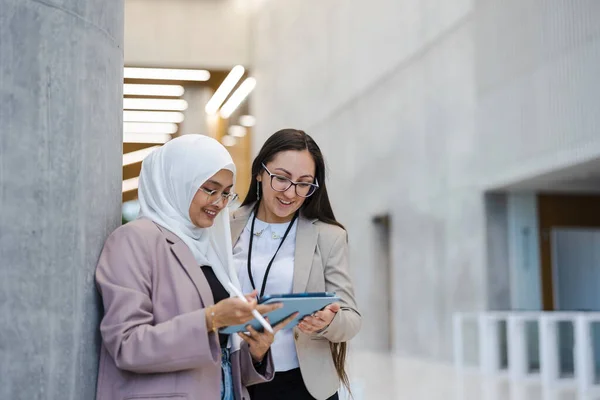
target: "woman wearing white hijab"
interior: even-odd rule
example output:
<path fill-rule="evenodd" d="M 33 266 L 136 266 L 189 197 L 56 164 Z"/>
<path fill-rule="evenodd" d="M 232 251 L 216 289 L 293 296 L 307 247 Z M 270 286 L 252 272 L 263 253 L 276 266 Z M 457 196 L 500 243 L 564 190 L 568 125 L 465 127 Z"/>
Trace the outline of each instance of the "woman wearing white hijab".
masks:
<path fill-rule="evenodd" d="M 237 273 L 233 269 L 228 213 L 222 211 L 236 196 L 231 190 L 234 183 L 235 167 L 227 150 L 217 140 L 201 135 L 185 135 L 167 143 L 144 160 L 140 176 L 139 197 L 141 212 L 138 219 L 119 228 L 107 239 L 96 270 L 96 281 L 104 304 L 104 315 L 100 327 L 102 339 L 97 395 L 98 400 L 132 399 L 207 400 L 249 400 L 246 386 L 273 379 L 273 367 L 269 349 L 274 334 L 254 332 L 248 343 L 235 336 L 218 335 L 218 328 L 249 322 L 252 318 L 251 311 L 256 308 L 263 314 L 278 307 L 257 306 L 254 293 L 248 294 L 248 303 L 229 295 L 227 289 L 230 282 L 239 288 Z M 280 330 L 284 323 L 273 328 Z"/>

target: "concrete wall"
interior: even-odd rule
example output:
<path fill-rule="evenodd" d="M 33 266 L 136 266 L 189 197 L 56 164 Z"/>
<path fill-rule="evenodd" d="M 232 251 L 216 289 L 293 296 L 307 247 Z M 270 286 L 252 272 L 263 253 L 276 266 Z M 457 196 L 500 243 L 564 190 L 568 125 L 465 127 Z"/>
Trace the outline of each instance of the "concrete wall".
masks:
<path fill-rule="evenodd" d="M 371 283 L 375 247 L 371 245 L 372 216 L 389 212 L 392 217 L 395 347 L 398 354 L 448 359 L 451 353 L 451 315 L 456 310 L 473 311 L 510 304 L 509 273 L 498 274 L 503 279 L 493 280 L 487 265 L 507 265 L 506 257 L 489 263 L 486 216 L 493 207 L 484 201 L 484 191 L 600 156 L 600 137 L 593 129 L 598 126 L 600 45 L 600 4 L 594 1 L 418 0 L 337 1 L 291 0 L 265 2 L 254 20 L 253 66 L 259 83 L 251 101 L 257 120 L 255 151 L 269 134 L 284 126 L 306 129 L 320 143 L 330 167 L 330 188 L 336 214 L 350 231 L 352 265 L 359 302 L 365 317 L 364 328 L 355 346 L 377 350 L 378 324 L 386 318 L 372 300 L 379 292 Z M 509 230 L 500 220 L 497 229 Z"/>
<path fill-rule="evenodd" d="M 250 57 L 250 16 L 253 9 L 251 1 L 241 0 L 125 0 L 125 64 L 129 66 L 157 66 L 164 67 L 228 69 L 237 64 L 248 65 Z"/>
<path fill-rule="evenodd" d="M 48 399 L 65 400 L 95 399 L 99 336 L 98 326 L 100 311 L 94 281 L 95 266 L 105 238 L 120 222 L 122 146 L 123 2 L 116 0 L 33 1 L 29 0 L 0 0 L 0 335 L 0 399 L 21 400 Z"/>
<path fill-rule="evenodd" d="M 477 53 L 476 66 L 478 85 L 478 132 L 476 145 L 478 149 L 494 149 L 487 152 L 481 171 L 487 186 L 498 186 L 596 158 L 600 153 L 600 136 L 597 129 L 600 123 L 599 104 L 597 95 L 600 84 L 598 69 L 600 61 L 600 3 L 590 0 L 548 2 L 540 0 L 523 2 L 515 0 L 507 1 L 486 0 L 477 2 L 476 35 Z"/>

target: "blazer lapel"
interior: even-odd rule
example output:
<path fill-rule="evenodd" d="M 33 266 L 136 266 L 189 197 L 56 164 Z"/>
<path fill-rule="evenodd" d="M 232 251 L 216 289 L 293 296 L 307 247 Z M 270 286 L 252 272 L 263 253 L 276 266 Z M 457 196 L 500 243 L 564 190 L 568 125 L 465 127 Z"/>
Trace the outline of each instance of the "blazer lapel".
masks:
<path fill-rule="evenodd" d="M 309 220 L 301 216 L 298 220 L 298 226 L 296 236 L 296 242 L 295 257 L 293 279 L 293 293 L 301 293 L 306 291 L 307 286 L 318 237 L 318 233 L 313 220 Z"/>
<path fill-rule="evenodd" d="M 234 247 L 242 233 L 249 219 L 250 213 L 243 212 L 243 210 L 238 210 L 232 214 L 230 221 L 231 233 L 232 240 L 232 244 Z"/>
<path fill-rule="evenodd" d="M 196 287 L 196 288 L 204 306 L 206 306 L 214 304 L 214 298 L 209 285 L 200 267 L 196 261 L 191 251 L 185 243 L 179 239 L 179 240 L 172 244 L 171 250 L 187 273 L 190 278 Z"/>

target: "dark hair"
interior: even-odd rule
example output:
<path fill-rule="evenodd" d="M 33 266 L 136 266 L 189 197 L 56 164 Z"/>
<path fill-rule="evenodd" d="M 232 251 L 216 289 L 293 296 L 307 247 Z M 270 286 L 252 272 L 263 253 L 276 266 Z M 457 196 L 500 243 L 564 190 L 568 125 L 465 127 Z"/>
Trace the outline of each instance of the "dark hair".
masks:
<path fill-rule="evenodd" d="M 256 178 L 263 170 L 262 164 L 268 164 L 278 153 L 291 150 L 298 151 L 307 150 L 311 155 L 315 163 L 315 177 L 319 185 L 316 192 L 305 200 L 301 207 L 300 212 L 305 218 L 316 219 L 326 223 L 338 226 L 345 230 L 343 225 L 336 220 L 331 206 L 326 187 L 326 175 L 324 158 L 320 149 L 311 136 L 300 130 L 292 129 L 283 129 L 270 136 L 264 144 L 252 164 L 252 175 L 250 185 L 242 206 L 250 205 L 257 202 L 256 207 L 258 207 L 257 189 L 260 190 Z M 333 343 L 329 342 L 335 367 L 339 378 L 349 391 L 349 381 L 345 367 L 347 351 L 347 343 Z"/>
<path fill-rule="evenodd" d="M 312 157 L 315 163 L 315 177 L 319 185 L 319 187 L 314 194 L 306 199 L 301 207 L 301 212 L 304 217 L 311 219 L 315 218 L 323 222 L 335 225 L 344 228 L 335 218 L 328 196 L 325 179 L 326 175 L 324 158 L 320 149 L 314 140 L 307 134 L 303 131 L 294 129 L 283 129 L 270 136 L 264 144 L 252 164 L 251 175 L 252 173 L 251 182 L 247 194 L 241 206 L 249 205 L 257 201 L 257 192 L 258 182 L 255 178 L 262 173 L 263 169 L 262 164 L 268 164 L 278 153 L 291 150 L 298 151 L 308 150 Z"/>

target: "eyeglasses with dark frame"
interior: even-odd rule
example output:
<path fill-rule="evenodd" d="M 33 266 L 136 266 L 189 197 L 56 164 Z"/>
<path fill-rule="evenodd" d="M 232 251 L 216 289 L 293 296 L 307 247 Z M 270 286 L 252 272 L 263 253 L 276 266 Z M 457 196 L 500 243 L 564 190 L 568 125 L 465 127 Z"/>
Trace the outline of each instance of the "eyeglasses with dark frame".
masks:
<path fill-rule="evenodd" d="M 207 196 L 207 201 L 210 201 L 209 205 L 214 205 L 218 204 L 222 199 L 226 207 L 230 203 L 235 201 L 238 197 L 237 193 L 231 192 L 226 193 L 218 190 L 210 190 L 201 186 L 200 188 Z M 215 198 L 213 197 L 217 195 L 218 196 L 215 200 L 211 202 L 211 198 Z M 218 195 L 220 192 L 220 197 Z"/>
<path fill-rule="evenodd" d="M 318 182 L 315 177 L 315 183 L 303 182 L 296 182 L 284 176 L 276 174 L 271 173 L 263 162 L 262 166 L 269 175 L 271 179 L 271 188 L 278 192 L 284 192 L 288 190 L 292 185 L 295 187 L 295 192 L 298 196 L 306 198 L 314 194 L 319 187 Z"/>

